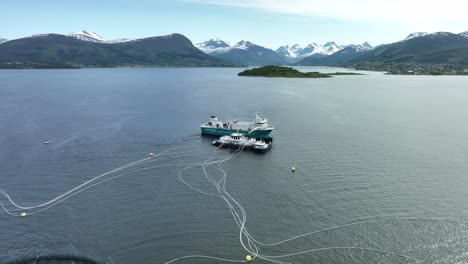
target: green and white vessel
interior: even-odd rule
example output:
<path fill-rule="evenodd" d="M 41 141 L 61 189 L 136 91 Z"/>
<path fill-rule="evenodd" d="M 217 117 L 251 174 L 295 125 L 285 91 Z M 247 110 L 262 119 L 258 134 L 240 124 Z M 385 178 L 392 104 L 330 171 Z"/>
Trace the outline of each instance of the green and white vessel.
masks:
<path fill-rule="evenodd" d="M 268 120 L 265 118 L 257 116 L 253 122 L 242 121 L 224 120 L 220 120 L 215 116 L 211 116 L 210 120 L 201 124 L 201 131 L 202 135 L 221 136 L 231 135 L 233 133 L 240 133 L 249 138 L 261 139 L 267 142 L 271 142 L 273 139 L 271 134 L 274 128 L 268 124 Z"/>

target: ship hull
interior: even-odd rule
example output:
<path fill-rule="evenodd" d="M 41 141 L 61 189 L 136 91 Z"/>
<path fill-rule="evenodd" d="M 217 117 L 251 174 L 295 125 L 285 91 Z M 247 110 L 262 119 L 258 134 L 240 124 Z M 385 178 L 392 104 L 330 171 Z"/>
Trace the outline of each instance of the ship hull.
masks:
<path fill-rule="evenodd" d="M 268 152 L 270 149 L 271 151 L 272 146 L 270 143 L 267 148 L 262 149 L 258 148 L 253 148 L 253 151 L 259 153 L 263 153 L 261 154 Z"/>
<path fill-rule="evenodd" d="M 272 129 L 270 130 L 256 130 L 249 133 L 249 131 L 237 130 L 226 129 L 220 128 L 211 128 L 201 127 L 201 131 L 202 135 L 219 136 L 225 136 L 230 135 L 234 133 L 241 133 L 245 136 L 250 138 L 261 139 L 262 139 L 267 142 L 271 142 L 273 139 L 271 135 Z"/>

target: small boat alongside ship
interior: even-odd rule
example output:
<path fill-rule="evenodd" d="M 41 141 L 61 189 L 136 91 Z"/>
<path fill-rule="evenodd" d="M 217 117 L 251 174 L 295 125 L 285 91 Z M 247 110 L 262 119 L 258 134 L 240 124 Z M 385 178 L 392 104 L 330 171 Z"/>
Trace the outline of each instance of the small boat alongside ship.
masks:
<path fill-rule="evenodd" d="M 220 120 L 215 116 L 211 116 L 210 120 L 201 124 L 201 135 L 222 136 L 228 136 L 234 133 L 240 133 L 249 138 L 260 140 L 267 142 L 271 142 L 274 138 L 270 135 L 275 128 L 269 125 L 267 119 L 256 115 L 256 118 L 251 122 L 246 121 L 224 120 Z"/>
<path fill-rule="evenodd" d="M 253 138 L 249 138 L 240 133 L 233 133 L 227 136 L 223 136 L 216 140 L 212 141 L 212 145 L 228 148 L 238 149 L 242 148 L 245 149 L 252 150 L 259 153 L 264 153 L 270 150 L 272 146 L 271 142 L 267 143 L 263 140 L 258 140 Z"/>
<path fill-rule="evenodd" d="M 272 146 L 271 142 L 269 143 L 267 143 L 263 141 L 256 141 L 252 147 L 253 150 L 258 153 L 264 153 L 269 151 L 270 149 L 271 151 Z"/>

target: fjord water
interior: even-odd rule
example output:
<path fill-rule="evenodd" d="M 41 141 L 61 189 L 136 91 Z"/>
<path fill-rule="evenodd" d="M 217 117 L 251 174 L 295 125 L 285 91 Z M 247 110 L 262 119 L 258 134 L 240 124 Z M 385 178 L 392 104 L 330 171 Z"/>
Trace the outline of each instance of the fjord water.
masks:
<path fill-rule="evenodd" d="M 264 156 L 246 152 L 223 164 L 228 176 L 226 188 L 243 206 L 247 214 L 247 229 L 260 242 L 272 243 L 308 232 L 359 222 L 364 223 L 325 230 L 276 247 L 262 248 L 260 252 L 270 255 L 280 255 L 321 248 L 340 247 L 282 259 L 294 263 L 418 263 L 402 256 L 358 249 L 369 248 L 395 252 L 431 263 L 468 263 L 468 162 L 468 77 L 392 76 L 376 73 L 320 79 L 253 78 L 236 76 L 241 69 L 160 68 L 156 69 L 0 70 L 0 186 L 22 205 L 40 204 L 104 172 L 174 147 L 189 147 L 180 151 L 190 153 L 214 151 L 209 138 L 199 137 L 199 124 L 214 113 L 222 118 L 253 119 L 255 112 L 263 113 L 275 127 L 273 150 Z M 23 218 L 0 213 L 0 262 L 22 257 L 56 253 L 86 255 L 112 263 L 161 263 L 186 255 L 205 255 L 242 260 L 246 254 L 239 242 L 239 232 L 226 204 L 219 198 L 195 192 L 180 182 L 177 173 L 183 167 L 168 167 L 136 172 L 91 188 L 39 214 Z M 203 161 L 210 153 L 194 157 L 180 153 L 160 162 L 172 165 L 185 159 Z M 191 183 L 208 188 L 201 171 L 194 169 L 186 174 Z M 179 263 L 223 263 L 204 259 L 189 259 Z M 298 168 L 293 175 L 290 170 L 291 166 Z M 255 263 L 266 263 L 256 258 Z"/>

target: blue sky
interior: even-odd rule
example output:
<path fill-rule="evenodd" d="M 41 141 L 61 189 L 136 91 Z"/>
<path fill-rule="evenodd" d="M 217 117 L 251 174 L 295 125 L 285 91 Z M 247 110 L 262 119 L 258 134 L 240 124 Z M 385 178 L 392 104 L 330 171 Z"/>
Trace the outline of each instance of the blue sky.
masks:
<path fill-rule="evenodd" d="M 334 41 L 343 44 L 369 42 L 373 45 L 392 42 L 400 40 L 411 32 L 420 31 L 432 32 L 441 31 L 448 31 L 457 33 L 468 30 L 468 6 L 465 1 L 457 0 L 434 1 L 428 0 L 395 0 L 391 1 L 383 0 L 336 0 L 332 1 L 302 0 L 165 0 L 83 0 L 75 1 L 53 0 L 2 0 L 0 11 L 2 19 L 0 30 L 0 37 L 10 39 L 18 38 L 40 33 L 55 33 L 66 34 L 84 29 L 98 33 L 105 39 L 136 38 L 168 34 L 176 32 L 184 34 L 195 43 L 218 37 L 231 42 L 246 40 L 275 49 L 281 45 L 298 43 L 304 45 L 314 42 L 319 43 Z"/>

